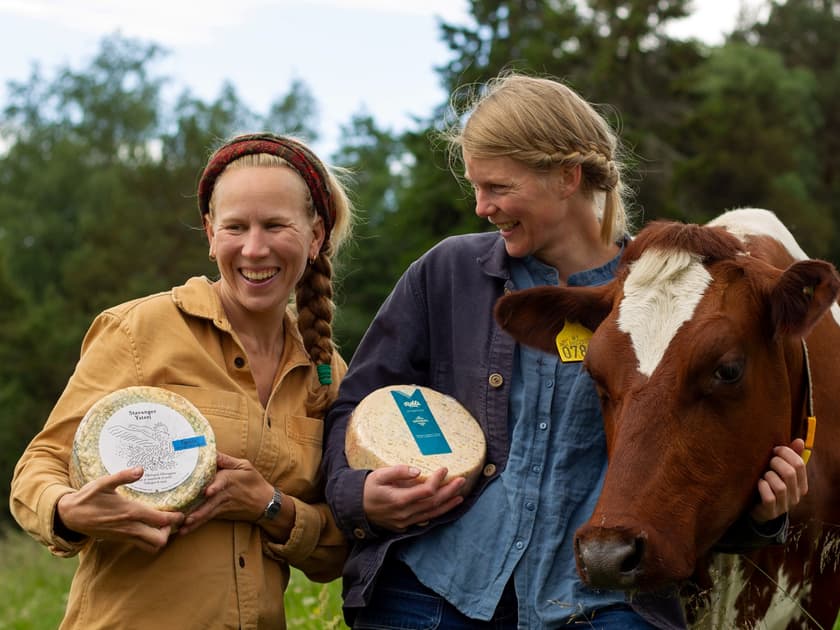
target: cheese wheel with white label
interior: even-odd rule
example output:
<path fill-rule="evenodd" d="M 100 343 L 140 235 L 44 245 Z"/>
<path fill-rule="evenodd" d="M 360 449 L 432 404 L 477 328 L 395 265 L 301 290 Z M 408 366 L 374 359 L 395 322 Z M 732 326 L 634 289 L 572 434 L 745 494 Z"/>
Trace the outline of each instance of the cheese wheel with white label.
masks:
<path fill-rule="evenodd" d="M 421 479 L 444 466 L 448 471 L 445 482 L 460 476 L 467 479 L 460 494 L 468 494 L 481 474 L 486 454 L 486 441 L 481 427 L 468 411 L 455 399 L 426 387 L 413 385 L 382 387 L 367 395 L 355 409 L 350 419 L 345 438 L 345 452 L 349 465 L 356 469 L 372 469 L 401 464 L 411 465 L 419 469 Z"/>
<path fill-rule="evenodd" d="M 129 499 L 140 501 L 161 510 L 187 512 L 202 502 L 204 489 L 216 473 L 216 444 L 212 427 L 198 409 L 185 398 L 173 392 L 158 387 L 136 386 L 118 390 L 103 397 L 92 406 L 80 422 L 75 435 L 70 464 L 70 484 L 77 488 L 92 480 L 137 466 L 144 468 L 144 475 L 136 482 L 118 487 L 117 492 Z"/>

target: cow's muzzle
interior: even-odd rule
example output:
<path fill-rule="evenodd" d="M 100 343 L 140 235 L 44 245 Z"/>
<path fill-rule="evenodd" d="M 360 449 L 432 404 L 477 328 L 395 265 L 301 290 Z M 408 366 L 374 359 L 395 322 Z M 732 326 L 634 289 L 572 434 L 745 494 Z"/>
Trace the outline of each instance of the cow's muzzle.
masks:
<path fill-rule="evenodd" d="M 634 590 L 639 588 L 645 577 L 644 564 L 647 547 L 646 536 L 621 529 L 611 529 L 585 526 L 579 530 L 575 538 L 575 549 L 578 571 L 585 583 L 594 588 L 613 590 Z"/>

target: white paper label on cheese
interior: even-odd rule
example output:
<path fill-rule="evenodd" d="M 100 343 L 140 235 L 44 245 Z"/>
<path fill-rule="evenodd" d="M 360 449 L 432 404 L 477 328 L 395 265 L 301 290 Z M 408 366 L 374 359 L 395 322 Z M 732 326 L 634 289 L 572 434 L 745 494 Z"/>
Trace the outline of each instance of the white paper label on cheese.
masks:
<path fill-rule="evenodd" d="M 126 486 L 140 492 L 152 493 L 172 490 L 185 481 L 194 472 L 198 459 L 198 449 L 206 443 L 202 436 L 196 436 L 194 429 L 183 416 L 167 406 L 154 403 L 134 403 L 122 407 L 107 420 L 100 434 L 99 450 L 103 465 L 110 474 L 136 466 L 144 467 L 144 475 L 137 481 Z"/>

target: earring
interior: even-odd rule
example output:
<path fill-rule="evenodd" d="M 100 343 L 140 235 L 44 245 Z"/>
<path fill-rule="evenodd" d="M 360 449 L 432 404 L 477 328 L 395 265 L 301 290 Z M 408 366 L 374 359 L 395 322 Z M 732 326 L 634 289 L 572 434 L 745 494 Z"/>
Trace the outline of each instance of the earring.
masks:
<path fill-rule="evenodd" d="M 313 256 L 309 258 L 309 264 L 310 266 L 314 264 L 317 257 Z"/>

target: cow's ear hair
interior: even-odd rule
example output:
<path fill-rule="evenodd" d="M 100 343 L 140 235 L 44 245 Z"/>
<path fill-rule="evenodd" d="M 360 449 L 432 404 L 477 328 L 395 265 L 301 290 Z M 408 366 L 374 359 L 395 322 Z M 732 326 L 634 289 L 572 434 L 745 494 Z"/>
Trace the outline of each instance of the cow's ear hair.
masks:
<path fill-rule="evenodd" d="M 556 352 L 555 339 L 567 320 L 578 322 L 594 331 L 611 311 L 615 282 L 598 287 L 542 287 L 513 292 L 499 299 L 496 304 L 494 314 L 499 326 L 521 343 L 551 353 Z"/>
<path fill-rule="evenodd" d="M 835 304 L 840 294 L 840 279 L 834 267 L 828 262 L 817 260 L 805 260 L 794 263 L 786 269 L 772 289 L 769 297 L 771 320 L 776 334 L 803 336 L 807 335 L 813 327 L 831 306 Z"/>

